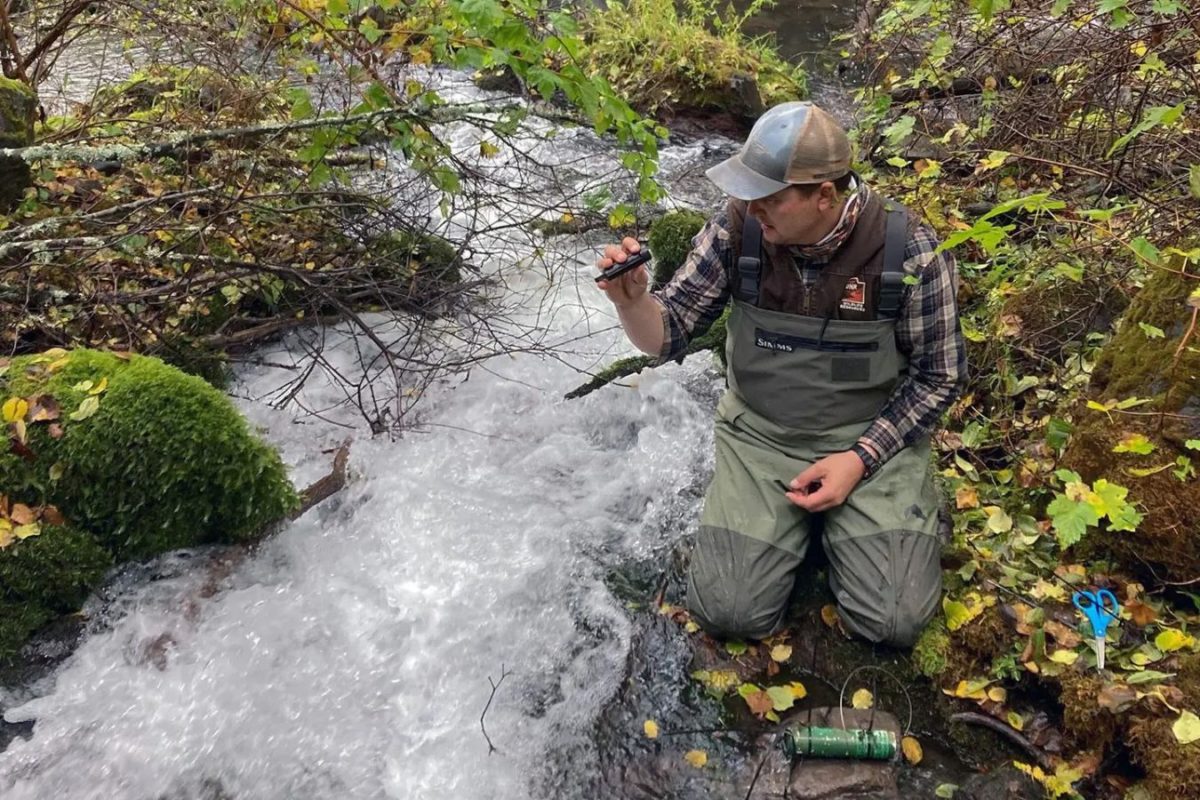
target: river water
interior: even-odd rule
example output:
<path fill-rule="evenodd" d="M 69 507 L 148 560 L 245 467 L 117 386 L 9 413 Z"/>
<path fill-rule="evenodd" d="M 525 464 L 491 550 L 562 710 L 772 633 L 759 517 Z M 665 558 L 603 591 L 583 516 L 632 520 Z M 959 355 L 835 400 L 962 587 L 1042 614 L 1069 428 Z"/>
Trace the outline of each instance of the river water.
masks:
<path fill-rule="evenodd" d="M 597 749 L 603 735 L 640 741 L 643 718 L 701 728 L 717 725 L 719 711 L 688 688 L 685 636 L 646 611 L 654 581 L 629 588 L 628 573 L 653 576 L 667 569 L 673 549 L 696 526 L 700 497 L 711 470 L 711 416 L 722 381 L 707 356 L 692 357 L 568 403 L 561 397 L 595 369 L 633 351 L 616 328 L 614 310 L 594 287 L 592 264 L 606 234 L 540 239 L 528 232 L 487 225 L 547 194 L 536 177 L 501 203 L 452 215 L 443 231 L 493 256 L 479 267 L 504 283 L 498 303 L 516 331 L 538 331 L 542 353 L 500 355 L 427 389 L 403 437 L 373 437 L 342 407 L 342 389 L 318 376 L 284 409 L 265 402 L 289 375 L 274 366 L 244 367 L 232 392 L 243 411 L 283 453 L 301 487 L 328 469 L 328 451 L 352 431 L 351 482 L 340 494 L 269 539 L 251 555 L 217 571 L 221 551 L 189 551 L 123 572 L 89 603 L 89 635 L 62 666 L 32 682 L 0 689 L 0 708 L 7 723 L 37 722 L 0 755 L 0 796 L 7 800 L 307 799 L 384 798 L 571 798 L 625 796 L 619 773 Z M 598 177 L 618 171 L 614 148 L 584 130 L 543 139 L 548 124 L 534 122 L 521 141 L 532 153 L 522 165 L 503 156 L 476 165 L 507 181 L 537 164 Z M 735 143 L 717 139 L 663 148 L 663 171 L 673 202 L 709 209 L 719 200 L 701 170 L 730 152 Z M 728 797 L 744 757 L 715 745 L 705 770 L 684 769 L 662 793 L 680 797 Z M 331 329 L 325 356 L 346 375 L 358 368 L 354 337 Z M 464 126 L 443 131 L 465 158 L 479 153 L 477 131 Z M 655 757 L 678 765 L 693 743 L 683 737 L 653 745 Z M 459 79 L 436 72 L 429 79 L 464 100 L 480 97 Z M 637 670 L 638 700 L 614 721 L 611 704 L 628 687 Z M 261 354 L 264 365 L 286 362 L 299 342 L 295 338 Z M 650 627 L 657 630 L 654 653 L 632 652 Z M 401 164 L 387 175 L 398 186 L 410 186 Z M 303 411 L 334 408 L 319 418 Z"/>

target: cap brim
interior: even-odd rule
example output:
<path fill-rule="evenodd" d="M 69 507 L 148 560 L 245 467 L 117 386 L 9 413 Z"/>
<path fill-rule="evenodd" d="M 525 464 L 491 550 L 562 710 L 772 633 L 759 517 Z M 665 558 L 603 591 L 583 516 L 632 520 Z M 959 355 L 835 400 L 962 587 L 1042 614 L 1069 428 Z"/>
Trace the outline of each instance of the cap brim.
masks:
<path fill-rule="evenodd" d="M 768 178 L 748 168 L 740 160 L 736 154 L 706 171 L 707 177 L 726 194 L 737 199 L 749 201 L 766 197 L 788 187 L 790 184 Z"/>

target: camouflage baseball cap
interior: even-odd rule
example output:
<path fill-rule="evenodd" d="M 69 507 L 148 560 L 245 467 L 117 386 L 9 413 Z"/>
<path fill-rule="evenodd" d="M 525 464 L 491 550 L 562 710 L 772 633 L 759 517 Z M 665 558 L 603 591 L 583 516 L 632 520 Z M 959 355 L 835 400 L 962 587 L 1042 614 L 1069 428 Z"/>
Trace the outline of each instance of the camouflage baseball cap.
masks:
<path fill-rule="evenodd" d="M 748 201 L 768 196 L 793 184 L 810 184 L 836 180 L 850 171 L 851 153 L 849 141 L 843 127 L 825 111 L 809 102 L 788 102 L 773 107 L 757 120 L 739 153 L 708 170 L 706 174 L 719 188 L 732 197 Z"/>

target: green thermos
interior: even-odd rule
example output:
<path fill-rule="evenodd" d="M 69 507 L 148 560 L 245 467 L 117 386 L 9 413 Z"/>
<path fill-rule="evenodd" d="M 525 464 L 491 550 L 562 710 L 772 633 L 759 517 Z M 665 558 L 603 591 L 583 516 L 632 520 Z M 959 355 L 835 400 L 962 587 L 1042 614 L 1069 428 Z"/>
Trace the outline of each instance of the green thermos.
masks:
<path fill-rule="evenodd" d="M 893 758 L 897 751 L 897 737 L 893 732 L 881 729 L 869 730 L 846 730 L 834 728 L 809 726 L 796 726 L 785 729 L 781 747 L 789 760 L 801 757 L 885 760 Z"/>

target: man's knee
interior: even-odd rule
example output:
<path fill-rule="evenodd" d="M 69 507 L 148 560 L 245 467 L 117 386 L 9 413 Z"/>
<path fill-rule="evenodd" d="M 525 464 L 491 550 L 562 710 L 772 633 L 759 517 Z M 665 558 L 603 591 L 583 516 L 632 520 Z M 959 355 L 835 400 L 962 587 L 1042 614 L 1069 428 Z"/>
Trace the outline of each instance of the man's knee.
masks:
<path fill-rule="evenodd" d="M 749 602 L 738 587 L 696 581 L 694 572 L 689 575 L 687 606 L 692 617 L 704 631 L 715 637 L 741 639 L 761 639 L 771 635 L 781 626 L 786 610 L 786 603 L 766 606 Z"/>
<path fill-rule="evenodd" d="M 843 606 L 839 606 L 839 613 L 846 628 L 872 642 L 903 648 L 911 647 L 915 643 L 921 632 L 936 613 L 936 605 L 925 609 L 897 606 L 888 614 L 873 613 L 869 614 L 858 613 Z"/>
<path fill-rule="evenodd" d="M 707 633 L 724 638 L 766 638 L 782 626 L 792 588 L 794 571 L 802 559 L 773 546 L 729 530 L 703 526 L 699 532 L 689 568 L 687 605 L 694 619 Z"/>

